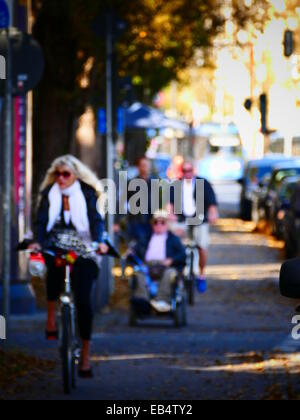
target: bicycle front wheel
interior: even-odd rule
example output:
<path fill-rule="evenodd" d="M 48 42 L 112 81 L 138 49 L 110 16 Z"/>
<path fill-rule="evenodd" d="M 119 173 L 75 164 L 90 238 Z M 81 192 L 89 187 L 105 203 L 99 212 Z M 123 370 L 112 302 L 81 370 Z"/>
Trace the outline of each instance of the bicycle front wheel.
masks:
<path fill-rule="evenodd" d="M 69 306 L 65 305 L 62 308 L 62 349 L 61 347 L 63 383 L 64 393 L 68 395 L 72 392 L 73 382 L 73 376 L 75 367 L 74 362 L 72 348 L 72 340 L 71 317 L 71 310 Z"/>
<path fill-rule="evenodd" d="M 195 302 L 195 283 L 196 281 L 194 275 L 190 275 L 186 282 L 186 287 L 188 298 L 188 302 L 190 306 L 194 306 Z"/>

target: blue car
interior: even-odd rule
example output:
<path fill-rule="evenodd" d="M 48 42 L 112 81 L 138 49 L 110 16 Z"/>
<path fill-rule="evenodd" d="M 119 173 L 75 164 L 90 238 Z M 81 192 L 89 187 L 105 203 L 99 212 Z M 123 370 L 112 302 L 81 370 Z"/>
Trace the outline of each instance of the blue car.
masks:
<path fill-rule="evenodd" d="M 240 202 L 240 217 L 246 221 L 252 221 L 254 203 L 258 190 L 264 190 L 269 183 L 272 172 L 276 165 L 287 162 L 288 162 L 287 158 L 282 155 L 269 155 L 262 159 L 249 161 L 245 167 L 244 173 L 239 181 L 242 187 Z"/>

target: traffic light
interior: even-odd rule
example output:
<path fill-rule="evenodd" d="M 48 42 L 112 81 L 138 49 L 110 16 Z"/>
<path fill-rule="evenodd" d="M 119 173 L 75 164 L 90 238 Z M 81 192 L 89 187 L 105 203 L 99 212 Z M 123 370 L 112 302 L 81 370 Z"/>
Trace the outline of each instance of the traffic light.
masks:
<path fill-rule="evenodd" d="M 292 31 L 290 30 L 286 30 L 284 36 L 284 56 L 288 58 L 292 56 L 294 52 L 294 35 Z"/>
<path fill-rule="evenodd" d="M 263 134 L 267 134 L 268 133 L 267 122 L 268 102 L 268 98 L 266 94 L 261 94 L 259 100 L 260 105 L 261 121 L 261 131 Z"/>
<path fill-rule="evenodd" d="M 245 100 L 244 106 L 247 111 L 251 111 L 253 103 L 252 99 L 250 98 L 249 98 Z"/>

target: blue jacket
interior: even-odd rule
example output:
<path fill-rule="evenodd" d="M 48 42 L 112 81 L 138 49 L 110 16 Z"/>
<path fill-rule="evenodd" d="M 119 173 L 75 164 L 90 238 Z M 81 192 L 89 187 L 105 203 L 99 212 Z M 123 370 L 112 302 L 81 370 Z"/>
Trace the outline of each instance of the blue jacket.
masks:
<path fill-rule="evenodd" d="M 185 267 L 186 261 L 186 251 L 179 237 L 170 232 L 169 231 L 167 242 L 167 258 L 173 260 L 173 267 L 177 269 L 181 270 Z M 134 250 L 136 254 L 141 260 L 145 261 L 145 259 L 148 248 L 152 235 L 150 235 L 139 241 L 136 245 Z"/>
<path fill-rule="evenodd" d="M 96 191 L 90 186 L 82 182 L 80 182 L 83 194 L 86 200 L 88 211 L 88 215 L 90 226 L 90 231 L 93 241 L 101 243 L 103 239 L 104 227 L 104 222 L 102 218 L 97 209 L 97 199 Z M 37 216 L 34 225 L 34 234 L 35 238 L 42 246 L 47 238 L 47 228 L 49 216 L 49 193 L 52 187 L 52 184 L 42 192 L 42 196 L 40 204 L 37 212 Z"/>

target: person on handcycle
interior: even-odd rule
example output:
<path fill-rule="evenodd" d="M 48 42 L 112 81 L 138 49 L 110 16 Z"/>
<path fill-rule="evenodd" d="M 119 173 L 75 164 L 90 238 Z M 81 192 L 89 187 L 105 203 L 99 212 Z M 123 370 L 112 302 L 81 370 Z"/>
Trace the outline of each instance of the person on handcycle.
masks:
<path fill-rule="evenodd" d="M 169 216 L 168 212 L 159 210 L 155 213 L 152 220 L 152 233 L 137 242 L 133 250 L 136 256 L 142 260 L 149 267 L 149 274 L 152 280 L 159 280 L 159 284 L 156 296 L 151 299 L 151 295 L 145 274 L 138 272 L 137 279 L 137 286 L 134 293 L 134 298 L 150 301 L 152 307 L 158 312 L 163 313 L 167 313 L 171 311 L 172 288 L 177 279 L 179 273 L 183 270 L 186 260 L 186 254 L 185 249 L 181 241 L 177 236 L 170 232 L 168 222 Z"/>
<path fill-rule="evenodd" d="M 91 170 L 73 156 L 67 155 L 54 160 L 41 186 L 37 214 L 34 227 L 34 243 L 30 245 L 30 249 L 34 251 L 53 249 L 62 251 L 71 250 L 79 256 L 72 270 L 72 287 L 77 308 L 79 333 L 82 340 L 82 350 L 79 376 L 83 378 L 89 378 L 93 377 L 90 362 L 90 344 L 92 332 L 93 312 L 91 297 L 94 283 L 98 276 L 100 260 L 96 253 L 92 254 L 86 252 L 87 244 L 94 242 L 98 244 L 98 252 L 103 255 L 108 253 L 109 248 L 103 241 L 104 221 L 97 209 L 97 202 L 101 192 L 101 184 Z M 64 279 L 64 268 L 57 266 L 55 257 L 46 254 L 45 259 L 47 267 L 46 283 L 47 287 L 48 313 L 46 336 L 47 340 L 58 340 L 58 331 L 56 317 L 56 304 L 62 291 Z"/>

